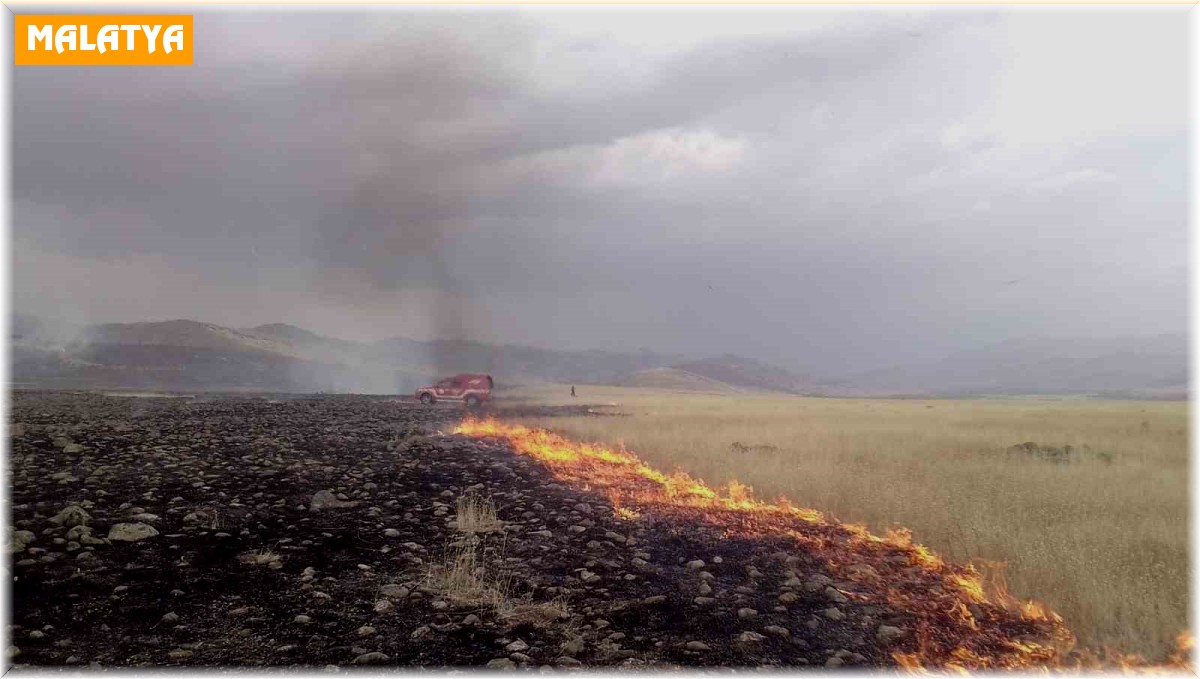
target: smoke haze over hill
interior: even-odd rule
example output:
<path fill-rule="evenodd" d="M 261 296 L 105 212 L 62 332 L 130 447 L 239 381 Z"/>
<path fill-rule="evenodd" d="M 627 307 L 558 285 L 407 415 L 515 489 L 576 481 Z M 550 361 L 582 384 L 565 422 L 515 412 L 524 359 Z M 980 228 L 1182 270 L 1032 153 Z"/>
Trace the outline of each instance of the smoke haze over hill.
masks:
<path fill-rule="evenodd" d="M 325 337 L 302 328 L 276 323 L 238 329 L 189 320 L 76 327 L 64 332 L 63 325 L 19 315 L 13 334 L 13 379 L 16 386 L 66 388 L 145 388 L 222 391 L 229 390 L 406 394 L 448 372 L 486 372 L 494 375 L 502 386 L 544 382 L 610 384 L 725 393 L 772 392 L 833 395 L 921 395 L 1080 394 L 1130 397 L 1179 398 L 1187 396 L 1187 350 L 1183 336 L 1102 340 L 1041 339 L 1011 342 L 981 350 L 953 355 L 936 362 L 824 379 L 798 375 L 779 367 L 732 354 L 701 358 L 649 352 L 563 351 L 513 345 L 494 345 L 472 341 L 392 339 L 364 343 Z"/>
<path fill-rule="evenodd" d="M 584 362 L 587 350 L 673 356 L 670 362 L 627 361 L 627 373 L 734 353 L 816 383 L 907 365 L 928 365 L 1029 336 L 1151 339 L 1186 333 L 1187 201 L 1186 8 L 778 8 L 377 8 L 328 12 L 205 9 L 195 10 L 195 65 L 184 69 L 16 69 L 12 81 L 13 310 L 68 322 L 45 332 L 65 342 L 71 326 L 193 317 L 238 330 L 209 349 L 242 354 L 247 345 L 312 346 L 312 358 L 271 351 L 263 376 L 310 370 L 309 362 L 365 371 L 362 384 L 389 390 L 409 377 L 369 374 L 374 360 L 409 367 L 406 337 L 424 343 L 421 370 L 449 372 L 502 345 L 546 347 L 545 355 L 496 350 L 504 365 L 551 365 L 560 351 Z M 943 367 L 926 377 L 973 387 L 991 382 L 987 371 Z M 368 361 L 356 345 L 292 336 L 277 321 L 374 347 Z M 321 368 L 314 383 L 360 385 L 360 378 Z M 889 389 L 913 380 L 881 372 L 872 378 Z M 77 360 L 132 360 L 120 352 Z M 1062 375 L 1071 389 L 1099 385 Z M 733 381 L 755 372 L 744 362 Z"/>

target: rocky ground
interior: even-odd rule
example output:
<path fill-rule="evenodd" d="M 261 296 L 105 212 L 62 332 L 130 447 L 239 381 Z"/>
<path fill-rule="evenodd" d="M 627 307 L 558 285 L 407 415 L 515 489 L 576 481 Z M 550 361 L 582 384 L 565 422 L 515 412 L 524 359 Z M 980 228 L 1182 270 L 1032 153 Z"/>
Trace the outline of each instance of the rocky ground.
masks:
<path fill-rule="evenodd" d="M 10 418 L 10 572 L 12 587 L 9 662 L 21 665 L 143 666 L 148 665 L 391 665 L 528 667 L 731 665 L 850 666 L 891 664 L 891 651 L 907 644 L 907 614 L 845 596 L 852 587 L 783 537 L 731 537 L 710 527 L 669 519 L 628 522 L 600 495 L 558 483 L 545 467 L 497 442 L 448 435 L 462 409 L 356 397 L 176 399 L 20 392 L 13 394 Z M 495 507 L 496 521 L 465 533 L 458 521 L 459 505 Z"/>

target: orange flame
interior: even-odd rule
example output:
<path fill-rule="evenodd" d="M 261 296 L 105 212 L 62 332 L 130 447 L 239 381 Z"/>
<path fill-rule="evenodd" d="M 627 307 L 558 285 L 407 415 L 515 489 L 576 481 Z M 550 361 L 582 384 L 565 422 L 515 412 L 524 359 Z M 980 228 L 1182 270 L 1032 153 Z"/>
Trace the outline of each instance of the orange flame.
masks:
<path fill-rule="evenodd" d="M 1139 657 L 1107 651 L 1101 655 L 1074 649 L 1075 639 L 1059 616 L 1039 602 L 1018 600 L 1009 594 L 1000 564 L 984 564 L 990 572 L 990 583 L 972 566 L 951 565 L 914 540 L 908 529 L 890 530 L 882 537 L 871 534 L 864 526 L 834 522 L 818 511 L 796 507 L 784 499 L 772 504 L 754 499 L 750 487 L 735 481 L 720 491 L 680 470 L 668 475 L 648 466 L 628 450 L 572 441 L 548 431 L 495 421 L 467 418 L 454 431 L 459 435 L 502 438 L 519 454 L 530 456 L 546 465 L 557 479 L 608 495 L 619 517 L 630 521 L 644 515 L 674 515 L 704 522 L 733 534 L 787 536 L 807 553 L 822 558 L 829 572 L 854 586 L 853 599 L 889 606 L 910 618 L 913 634 L 890 656 L 899 667 L 916 672 L 928 667 L 954 671 L 1000 668 L 1094 669 L 1098 668 L 1191 670 L 1191 635 L 1185 631 L 1178 640 L 1179 651 L 1157 667 Z"/>

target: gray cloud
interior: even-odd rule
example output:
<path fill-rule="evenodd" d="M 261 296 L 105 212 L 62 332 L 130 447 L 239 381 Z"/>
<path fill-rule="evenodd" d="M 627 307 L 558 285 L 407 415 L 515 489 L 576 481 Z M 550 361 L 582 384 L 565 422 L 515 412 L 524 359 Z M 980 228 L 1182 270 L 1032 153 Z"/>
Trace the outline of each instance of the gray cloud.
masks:
<path fill-rule="evenodd" d="M 1186 312 L 1185 35 L 1179 11 L 1059 12 L 812 10 L 790 11 L 620 13 L 482 12 L 288 13 L 196 11 L 196 66 L 184 69 L 17 69 L 14 73 L 13 195 L 16 310 L 111 320 L 187 317 L 238 324 L 285 320 L 344 337 L 467 336 L 548 346 L 747 353 L 802 369 L 833 372 L 927 358 L 983 342 L 1019 336 L 1183 332 Z M 1029 64 L 1069 27 L 1074 54 L 1061 63 Z M 1134 65 L 1098 83 L 1088 64 L 1113 50 Z M 1116 98 L 1124 87 L 1138 93 L 1137 103 Z M 646 28 L 675 21 L 676 34 Z M 1121 46 L 1108 38 L 1121 25 Z"/>

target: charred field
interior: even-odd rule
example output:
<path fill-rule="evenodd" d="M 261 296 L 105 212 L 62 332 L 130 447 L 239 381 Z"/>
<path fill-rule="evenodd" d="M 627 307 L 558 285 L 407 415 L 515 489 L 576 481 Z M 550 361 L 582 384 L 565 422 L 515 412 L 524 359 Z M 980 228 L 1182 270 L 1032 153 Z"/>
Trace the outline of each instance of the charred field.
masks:
<path fill-rule="evenodd" d="M 462 409 L 364 397 L 127 398 L 81 393 L 19 392 L 12 395 L 10 418 L 8 567 L 11 598 L 8 663 L 20 666 L 340 666 L 347 665 L 541 667 L 809 666 L 832 667 L 926 666 L 971 668 L 1086 665 L 1097 660 L 1071 650 L 1070 634 L 1053 614 L 984 593 L 978 573 L 942 561 L 900 535 L 880 538 L 790 507 L 766 506 L 732 492 L 719 495 L 687 476 L 659 474 L 622 452 L 575 446 L 559 438 L 491 421 L 462 421 Z"/>

